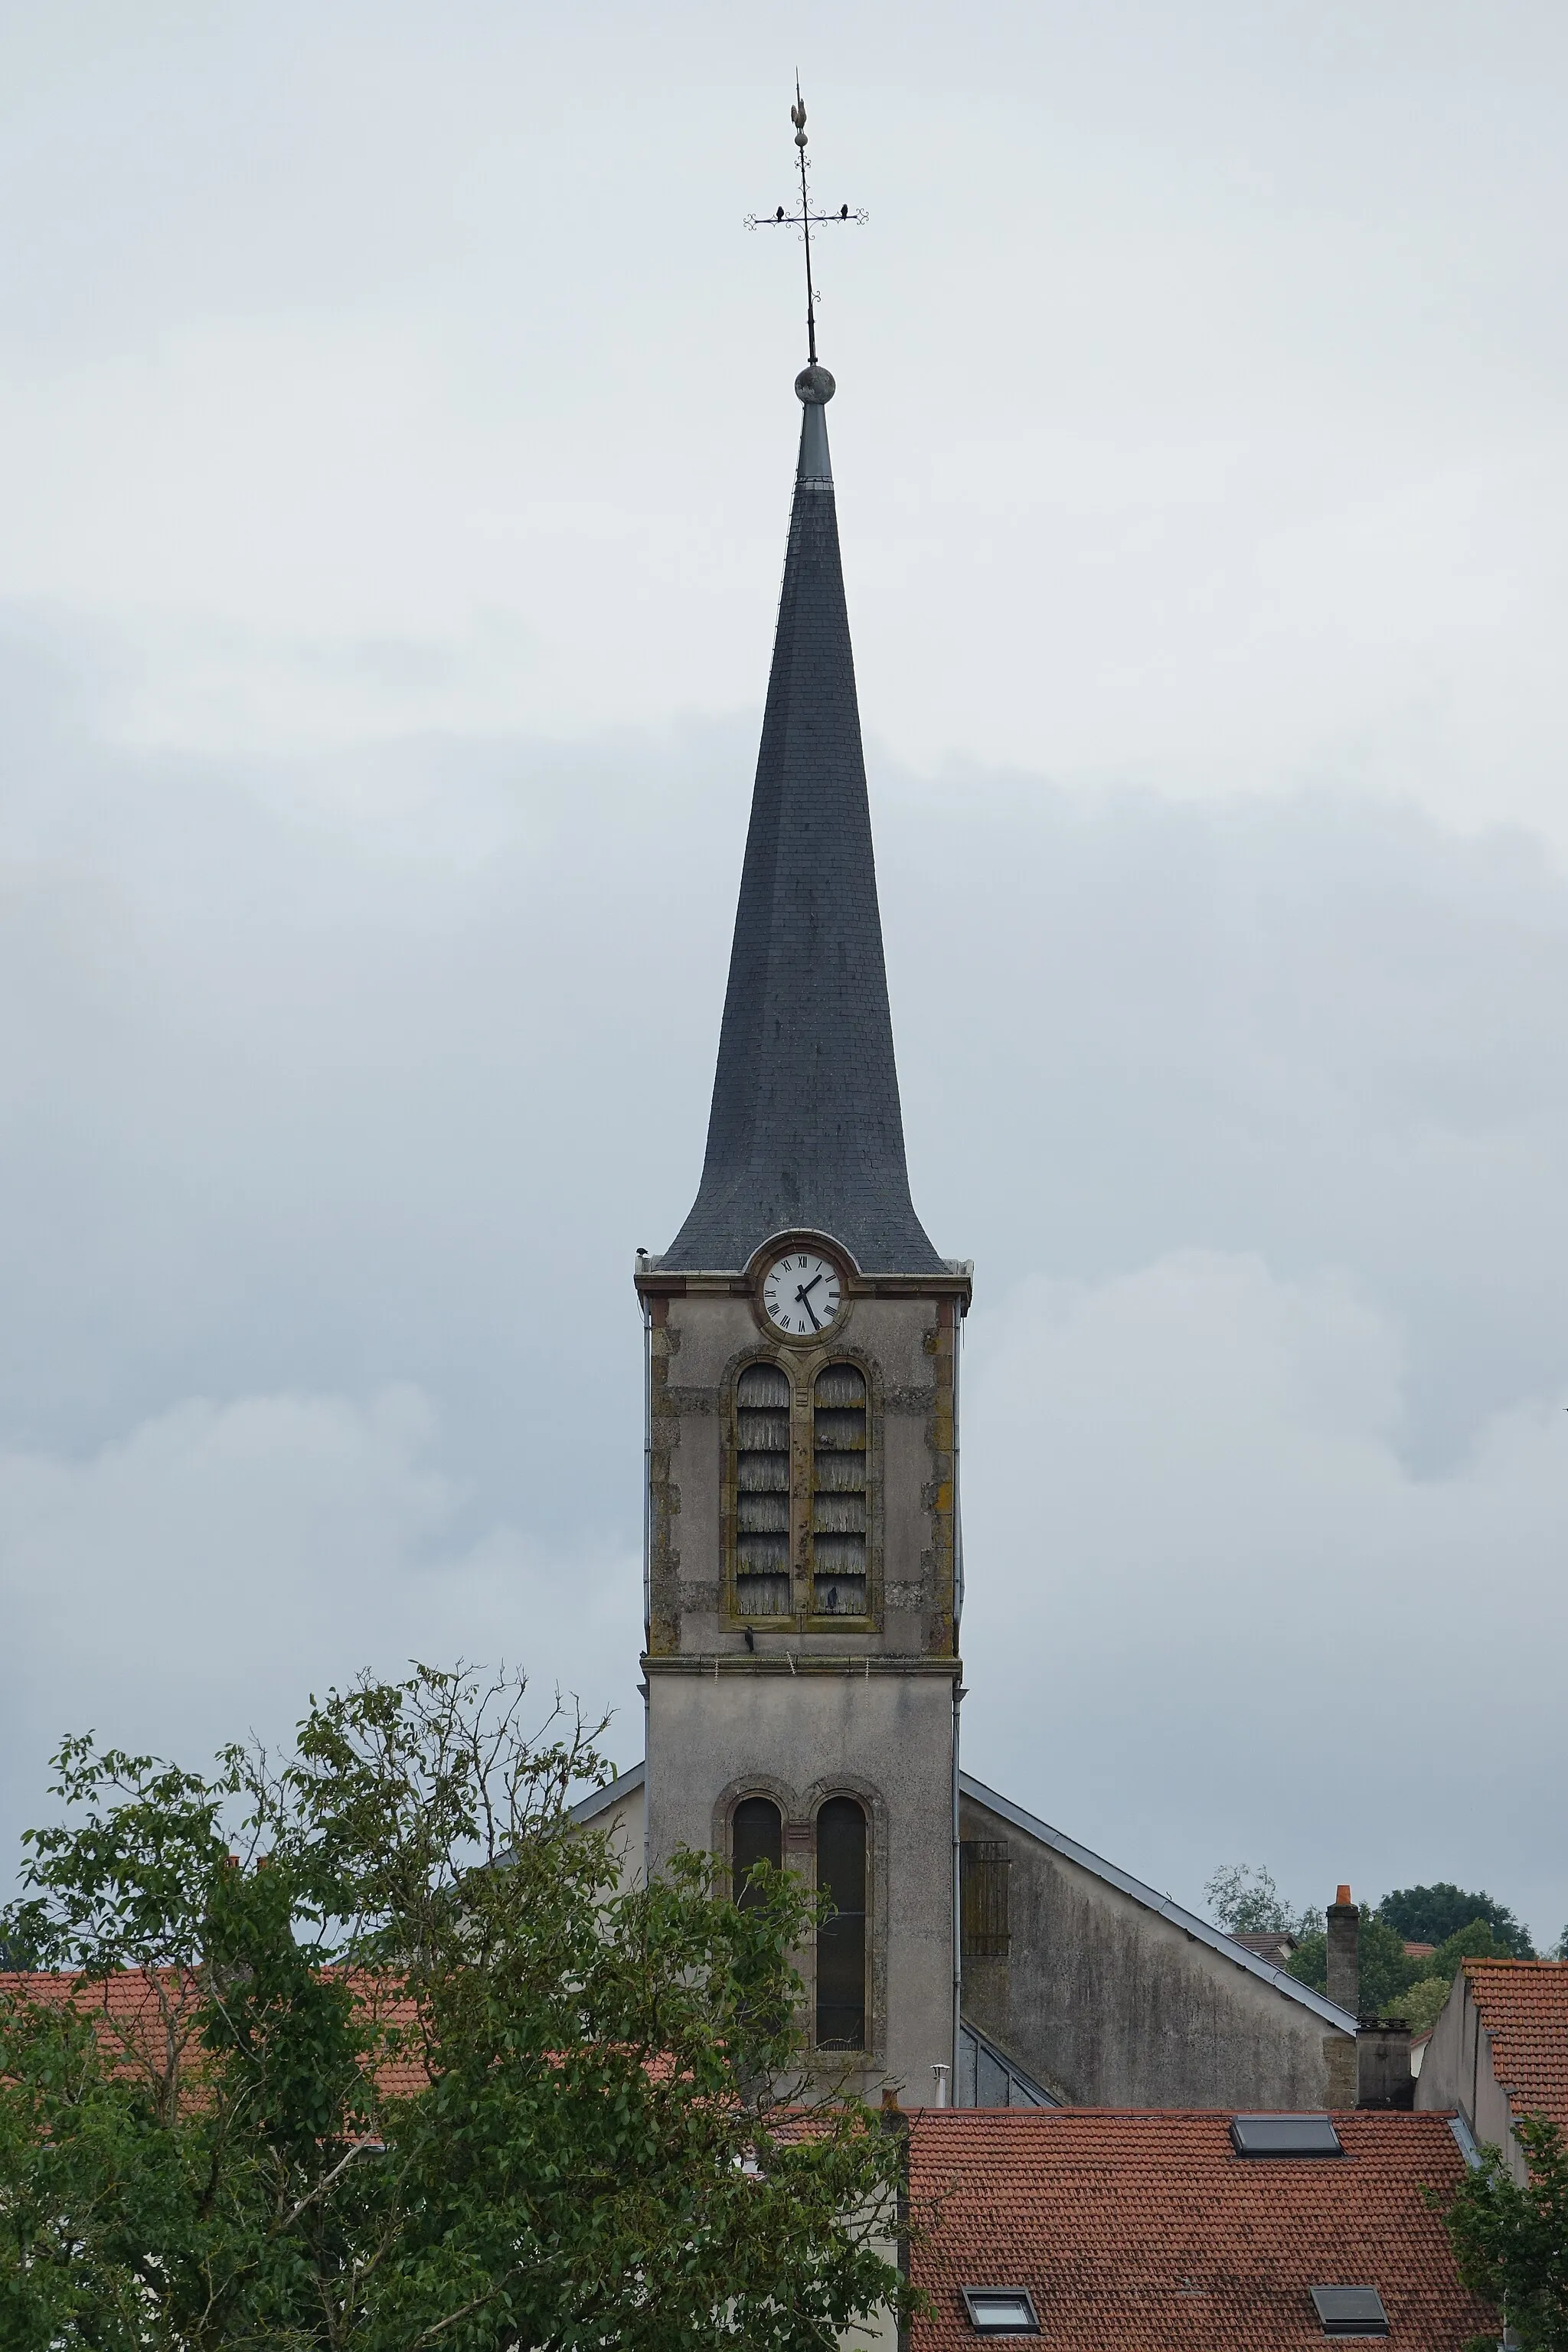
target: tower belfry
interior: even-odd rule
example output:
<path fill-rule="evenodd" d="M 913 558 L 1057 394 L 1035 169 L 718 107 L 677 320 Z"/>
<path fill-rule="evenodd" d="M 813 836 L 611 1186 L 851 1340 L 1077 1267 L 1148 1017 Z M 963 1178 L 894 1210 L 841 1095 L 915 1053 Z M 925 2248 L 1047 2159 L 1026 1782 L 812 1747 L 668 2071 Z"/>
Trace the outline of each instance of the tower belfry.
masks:
<path fill-rule="evenodd" d="M 649 1866 L 682 1843 L 719 1852 L 742 1885 L 758 1858 L 783 1862 L 830 1894 L 836 1910 L 812 1957 L 814 2034 L 825 2065 L 930 2091 L 932 2066 L 952 2067 L 956 2027 L 955 1796 L 959 1557 L 956 1482 L 957 1333 L 970 1297 L 970 1267 L 940 1257 L 914 1212 L 907 1170 L 826 412 L 835 381 L 819 361 L 807 244 L 807 362 L 794 383 L 803 410 L 793 505 L 701 1179 L 692 1210 L 666 1254 L 637 1262 L 648 1347 L 646 1824 Z M 811 213 L 803 102 L 791 108 L 801 177 L 800 229 L 857 215 Z"/>

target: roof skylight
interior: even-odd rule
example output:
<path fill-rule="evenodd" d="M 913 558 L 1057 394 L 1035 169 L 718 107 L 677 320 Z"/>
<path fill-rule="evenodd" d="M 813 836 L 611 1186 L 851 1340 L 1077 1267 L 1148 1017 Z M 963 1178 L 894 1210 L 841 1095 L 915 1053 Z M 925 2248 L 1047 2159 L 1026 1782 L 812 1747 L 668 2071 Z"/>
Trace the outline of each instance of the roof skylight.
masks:
<path fill-rule="evenodd" d="M 1342 2156 L 1343 2149 L 1328 2114 L 1275 2114 L 1234 2115 L 1229 2132 L 1237 2155 L 1246 2158 L 1317 2158 Z"/>
<path fill-rule="evenodd" d="M 971 2326 L 979 2336 L 991 2336 L 1039 2334 L 1039 2324 L 1030 2293 L 1023 2288 L 963 2288 L 960 2290 Z"/>
<path fill-rule="evenodd" d="M 1388 2316 L 1377 2287 L 1369 2285 L 1313 2286 L 1310 2291 L 1326 2337 L 1386 2337 L 1390 2332 Z"/>

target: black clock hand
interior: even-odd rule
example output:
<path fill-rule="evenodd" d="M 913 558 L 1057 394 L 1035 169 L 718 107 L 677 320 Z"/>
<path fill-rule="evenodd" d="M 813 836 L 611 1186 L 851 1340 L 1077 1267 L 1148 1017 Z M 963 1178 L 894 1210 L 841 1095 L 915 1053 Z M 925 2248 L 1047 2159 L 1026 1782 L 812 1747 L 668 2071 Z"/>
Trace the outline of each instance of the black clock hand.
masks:
<path fill-rule="evenodd" d="M 796 1301 L 805 1307 L 811 1319 L 814 1330 L 820 1330 L 821 1325 L 805 1293 L 813 1285 L 797 1287 Z"/>
<path fill-rule="evenodd" d="M 807 1292 L 817 1286 L 824 1279 L 823 1275 L 820 1270 L 809 1283 L 797 1289 L 796 1297 L 798 1300 L 804 1303 Z"/>

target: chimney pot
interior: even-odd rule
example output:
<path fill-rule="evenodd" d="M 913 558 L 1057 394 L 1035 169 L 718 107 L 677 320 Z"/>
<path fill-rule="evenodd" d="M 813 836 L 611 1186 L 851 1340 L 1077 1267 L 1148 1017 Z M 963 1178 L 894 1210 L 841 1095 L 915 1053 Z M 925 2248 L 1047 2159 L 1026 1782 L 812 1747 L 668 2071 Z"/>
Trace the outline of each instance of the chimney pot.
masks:
<path fill-rule="evenodd" d="M 1337 1888 L 1335 1901 L 1338 1906 L 1348 1906 L 1352 1900 L 1351 1886 L 1347 1884 L 1342 1884 Z"/>

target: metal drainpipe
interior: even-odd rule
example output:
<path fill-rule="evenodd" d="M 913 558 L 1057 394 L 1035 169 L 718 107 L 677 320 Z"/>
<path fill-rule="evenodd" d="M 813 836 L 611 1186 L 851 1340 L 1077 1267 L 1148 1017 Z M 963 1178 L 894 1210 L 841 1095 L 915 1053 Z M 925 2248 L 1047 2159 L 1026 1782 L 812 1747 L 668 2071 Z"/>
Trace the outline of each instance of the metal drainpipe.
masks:
<path fill-rule="evenodd" d="M 652 1324 L 650 1301 L 646 1296 L 641 1298 L 644 1330 L 644 1422 L 645 1433 L 643 1496 L 643 1584 L 646 1649 L 651 1631 L 651 1545 L 652 1525 L 651 1488 L 651 1344 Z"/>
<path fill-rule="evenodd" d="M 964 1690 L 955 1677 L 952 1702 L 952 1980 L 951 2077 L 952 2104 L 959 2104 L 962 1994 L 962 1916 L 960 1790 L 960 1708 Z M 960 1405 L 960 1367 L 964 1319 L 954 1312 L 955 1330 L 952 1355 L 952 1500 L 954 1528 L 954 1648 L 958 1645 L 963 1596 L 962 1528 L 959 1484 Z"/>
<path fill-rule="evenodd" d="M 951 2060 L 954 2105 L 958 2104 L 962 1995 L 962 1914 L 959 1765 L 960 1710 L 964 1686 L 954 1681 L 952 1706 L 952 1986 Z"/>
<path fill-rule="evenodd" d="M 954 1625 L 956 1641 L 962 1619 L 964 1593 L 964 1574 L 960 1486 L 960 1450 L 961 1441 L 960 1400 L 962 1355 L 967 1318 L 957 1314 L 955 1302 L 955 1331 L 952 1356 L 952 1475 L 954 1536 Z"/>
<path fill-rule="evenodd" d="M 645 1622 L 645 1651 L 649 1647 L 651 1633 L 651 1558 L 652 1527 L 651 1469 L 651 1300 L 645 1295 L 641 1298 L 644 1329 L 644 1412 L 645 1433 L 643 1497 L 643 1580 Z M 643 1880 L 646 1885 L 648 1878 L 651 1781 L 650 1727 L 651 1684 L 645 1673 L 642 1685 L 645 1722 L 643 1811 L 644 1818 Z"/>

